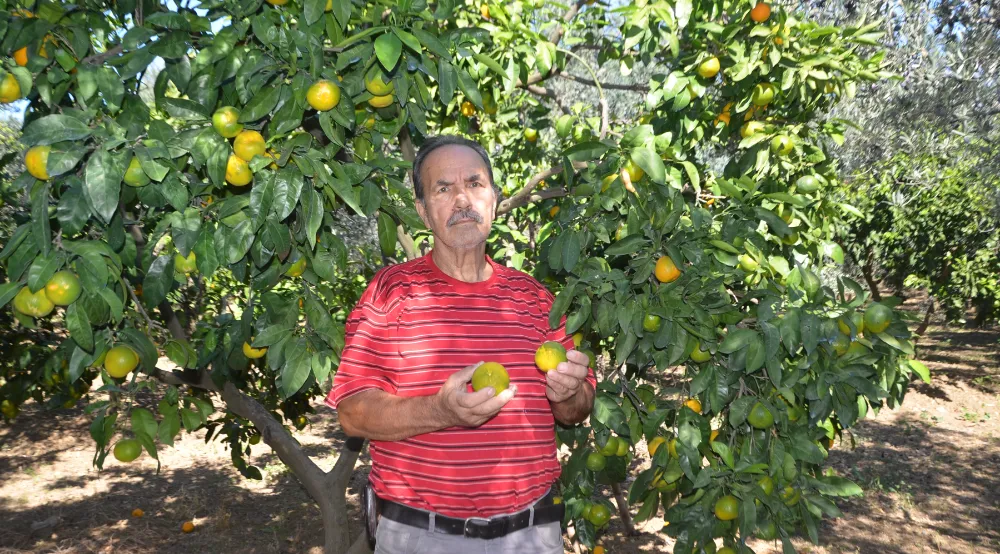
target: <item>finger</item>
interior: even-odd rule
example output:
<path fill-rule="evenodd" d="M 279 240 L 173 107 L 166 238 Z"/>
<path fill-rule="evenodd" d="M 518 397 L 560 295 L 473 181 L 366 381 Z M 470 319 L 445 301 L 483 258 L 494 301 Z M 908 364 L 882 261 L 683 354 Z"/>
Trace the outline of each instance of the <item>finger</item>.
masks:
<path fill-rule="evenodd" d="M 567 359 L 572 362 L 585 366 L 589 366 L 589 357 L 584 353 L 574 349 L 567 352 Z"/>
<path fill-rule="evenodd" d="M 496 396 L 488 399 L 481 404 L 472 408 L 471 411 L 476 414 L 482 416 L 491 416 L 495 414 L 515 396 L 516 392 L 516 386 L 513 386 L 505 390 Z"/>
<path fill-rule="evenodd" d="M 574 392 L 579 388 L 581 381 L 579 378 L 564 373 L 552 372 L 550 371 L 547 375 L 547 384 L 554 387 L 558 386 L 567 392 Z"/>
<path fill-rule="evenodd" d="M 458 405 L 463 408 L 470 409 L 480 405 L 494 397 L 495 391 L 492 387 L 487 387 L 478 391 L 470 393 L 462 391 L 457 392 L 456 397 Z"/>
<path fill-rule="evenodd" d="M 557 365 L 556 372 L 560 374 L 566 375 L 581 379 L 588 375 L 588 367 L 574 362 L 562 362 Z"/>

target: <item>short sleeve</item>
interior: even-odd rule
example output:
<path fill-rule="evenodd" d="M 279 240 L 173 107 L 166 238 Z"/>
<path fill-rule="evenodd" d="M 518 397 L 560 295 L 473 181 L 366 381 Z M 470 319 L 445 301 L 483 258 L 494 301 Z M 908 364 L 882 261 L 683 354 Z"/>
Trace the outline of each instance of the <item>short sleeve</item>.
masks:
<path fill-rule="evenodd" d="M 385 310 L 384 301 L 380 302 L 375 293 L 378 288 L 377 279 L 371 282 L 347 320 L 345 328 L 345 346 L 342 352 L 339 366 L 334 378 L 333 385 L 325 400 L 327 405 L 335 409 L 341 400 L 365 390 L 379 389 L 394 395 L 397 390 L 396 369 L 398 358 L 398 352 L 392 339 L 393 331 Z"/>

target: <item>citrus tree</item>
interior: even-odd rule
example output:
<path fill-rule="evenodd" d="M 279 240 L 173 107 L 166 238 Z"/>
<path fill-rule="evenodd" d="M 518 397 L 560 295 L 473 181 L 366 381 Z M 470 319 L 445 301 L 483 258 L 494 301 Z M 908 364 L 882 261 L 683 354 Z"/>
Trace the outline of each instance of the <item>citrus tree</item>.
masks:
<path fill-rule="evenodd" d="M 834 438 L 870 411 L 900 403 L 912 373 L 927 377 L 891 298 L 877 304 L 850 278 L 823 283 L 818 274 L 825 265 L 844 261 L 834 238 L 851 208 L 829 193 L 839 178 L 829 145 L 843 141 L 843 126 L 825 114 L 860 81 L 884 79 L 874 25 L 835 27 L 798 20 L 779 6 L 741 1 L 660 1 L 611 6 L 596 2 L 350 2 L 334 0 L 209 0 L 188 8 L 149 1 L 4 3 L 0 27 L 2 100 L 26 103 L 24 172 L 13 182 L 18 226 L 0 253 L 7 281 L 0 286 L 0 302 L 21 328 L 47 330 L 43 362 L 5 364 L 0 385 L 4 417 L 13 418 L 27 398 L 57 406 L 86 394 L 98 468 L 112 456 L 122 464 L 172 445 L 180 431 L 200 430 L 230 446 L 234 466 L 247 477 L 260 477 L 246 456 L 261 439 L 286 463 L 320 507 L 329 553 L 367 548 L 348 530 L 345 491 L 362 443 L 349 439 L 332 470 L 325 473 L 303 453 L 286 427 L 307 425 L 311 400 L 322 394 L 343 346 L 343 318 L 377 265 L 417 255 L 432 242 L 416 214 L 405 178 L 416 147 L 429 135 L 452 131 L 474 136 L 494 151 L 499 183 L 508 188 L 489 249 L 494 256 L 533 273 L 558 292 L 550 322 L 562 321 L 604 369 L 590 423 L 558 431 L 569 454 L 559 488 L 577 541 L 592 547 L 611 516 L 611 504 L 594 492 L 599 483 L 625 484 L 640 521 L 663 509 L 678 552 L 747 552 L 751 537 L 788 541 L 797 532 L 816 540 L 819 519 L 840 514 L 831 498 L 861 493 L 856 485 L 821 468 Z M 355 248 L 343 230 L 359 218 L 371 221 L 378 250 Z M 598 78 L 602 66 L 626 75 L 646 67 L 650 80 L 606 88 Z M 592 87 L 594 102 L 567 104 L 558 93 L 557 79 Z M 639 109 L 612 113 L 609 90 L 640 94 Z M 645 442 L 651 466 L 629 476 L 628 462 Z M 155 390 L 155 410 L 135 405 L 135 394 Z M 179 369 L 157 367 L 163 355 Z"/>
<path fill-rule="evenodd" d="M 852 220 L 843 241 L 855 258 L 873 264 L 884 272 L 887 283 L 897 287 L 926 287 L 932 298 L 923 323 L 915 332 L 922 333 L 936 304 L 941 306 L 950 321 L 964 319 L 969 303 L 977 307 L 976 322 L 981 324 L 995 319 L 1000 311 L 1000 290 L 996 277 L 1000 269 L 1000 234 L 997 217 L 999 182 L 980 154 L 989 151 L 987 145 L 973 141 L 944 139 L 943 154 L 930 153 L 900 154 L 877 166 L 874 172 L 860 172 L 843 185 L 842 192 L 864 215 Z"/>

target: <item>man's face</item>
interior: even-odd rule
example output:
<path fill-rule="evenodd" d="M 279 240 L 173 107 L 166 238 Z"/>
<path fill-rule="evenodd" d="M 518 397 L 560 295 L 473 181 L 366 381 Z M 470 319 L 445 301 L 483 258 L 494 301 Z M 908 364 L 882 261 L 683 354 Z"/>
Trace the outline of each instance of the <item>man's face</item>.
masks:
<path fill-rule="evenodd" d="M 465 249 L 477 246 L 487 240 L 495 214 L 496 198 L 485 164 L 478 154 L 470 148 L 458 145 L 448 145 L 436 149 L 424 160 L 421 177 L 424 199 L 415 203 L 418 213 L 426 225 L 432 230 L 436 241 L 454 249 Z"/>

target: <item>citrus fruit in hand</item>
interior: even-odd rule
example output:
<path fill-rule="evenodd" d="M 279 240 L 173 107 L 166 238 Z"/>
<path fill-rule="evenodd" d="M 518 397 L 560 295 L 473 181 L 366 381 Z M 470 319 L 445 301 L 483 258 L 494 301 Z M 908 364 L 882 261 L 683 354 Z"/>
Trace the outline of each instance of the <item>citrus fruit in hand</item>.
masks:
<path fill-rule="evenodd" d="M 308 88 L 306 98 L 309 105 L 318 111 L 327 111 L 334 108 L 339 104 L 341 97 L 341 91 L 339 86 L 334 82 L 327 80 L 319 80 Z"/>
<path fill-rule="evenodd" d="M 27 171 L 35 178 L 41 180 L 46 180 L 50 178 L 47 172 L 47 162 L 51 149 L 48 145 L 30 147 L 26 153 L 24 161 Z"/>
<path fill-rule="evenodd" d="M 603 504 L 598 503 L 594 505 L 590 512 L 588 519 L 594 526 L 600 528 L 607 524 L 610 519 L 611 513 L 610 509 Z"/>
<path fill-rule="evenodd" d="M 559 363 L 568 361 L 567 360 L 565 347 L 560 343 L 555 341 L 547 341 L 540 346 L 536 351 L 535 356 L 535 363 L 539 370 L 546 372 L 556 369 Z"/>
<path fill-rule="evenodd" d="M 45 285 L 45 295 L 52 303 L 58 306 L 68 306 L 77 300 L 81 294 L 81 290 L 79 278 L 73 273 L 67 270 L 62 270 L 54 274 Z"/>
<path fill-rule="evenodd" d="M 244 342 L 242 349 L 244 355 L 249 359 L 257 359 L 261 358 L 265 355 L 267 351 L 267 347 L 255 348 L 251 346 L 249 342 Z"/>
<path fill-rule="evenodd" d="M 46 296 L 44 288 L 39 290 L 31 294 L 29 287 L 25 286 L 18 292 L 13 301 L 13 306 L 18 312 L 35 318 L 44 317 L 50 314 L 54 309 L 54 303 Z"/>
<path fill-rule="evenodd" d="M 477 367 L 473 374 L 471 381 L 472 387 L 474 391 L 478 391 L 488 387 L 494 387 L 494 396 L 498 395 L 508 388 L 510 381 L 508 373 L 501 364 L 493 362 L 486 362 Z"/>
<path fill-rule="evenodd" d="M 263 137 L 258 131 L 250 130 L 243 130 L 234 138 L 233 148 L 235 155 L 242 160 L 249 163 L 255 155 L 265 156 L 266 152 L 265 141 Z"/>
<path fill-rule="evenodd" d="M 648 332 L 653 333 L 659 330 L 661 324 L 661 320 L 660 316 L 655 315 L 651 314 L 646 314 L 643 321 L 643 329 Z"/>
<path fill-rule="evenodd" d="M 106 354 L 104 366 L 109 375 L 115 378 L 124 378 L 133 370 L 137 367 L 139 360 L 138 356 L 132 348 L 126 345 L 118 345 L 111 348 Z"/>
<path fill-rule="evenodd" d="M 865 328 L 875 334 L 883 332 L 889 326 L 892 316 L 892 310 L 884 305 L 877 303 L 873 303 L 865 310 L 863 318 Z"/>
<path fill-rule="evenodd" d="M 603 470 L 606 466 L 607 462 L 605 456 L 599 452 L 590 452 L 586 459 L 586 467 L 590 470 L 596 472 Z"/>
<path fill-rule="evenodd" d="M 753 406 L 748 414 L 747 419 L 751 426 L 757 429 L 767 429 L 774 425 L 774 418 L 770 411 L 761 403 L 757 402 Z"/>
<path fill-rule="evenodd" d="M 225 106 L 215 111 L 212 117 L 213 128 L 222 136 L 226 138 L 233 138 L 243 129 L 243 125 L 237 122 L 240 116 L 239 110 L 232 106 Z"/>
<path fill-rule="evenodd" d="M 137 439 L 124 439 L 117 442 L 113 449 L 113 455 L 118 461 L 126 463 L 131 462 L 138 458 L 142 452 L 142 448 Z"/>
<path fill-rule="evenodd" d="M 735 496 L 727 495 L 718 499 L 714 508 L 714 512 L 717 518 L 724 521 L 729 521 L 737 518 L 739 513 L 739 501 Z"/>
<path fill-rule="evenodd" d="M 662 283 L 669 283 L 675 281 L 680 275 L 680 271 L 669 256 L 664 255 L 657 260 L 655 268 L 655 275 L 658 281 Z"/>

